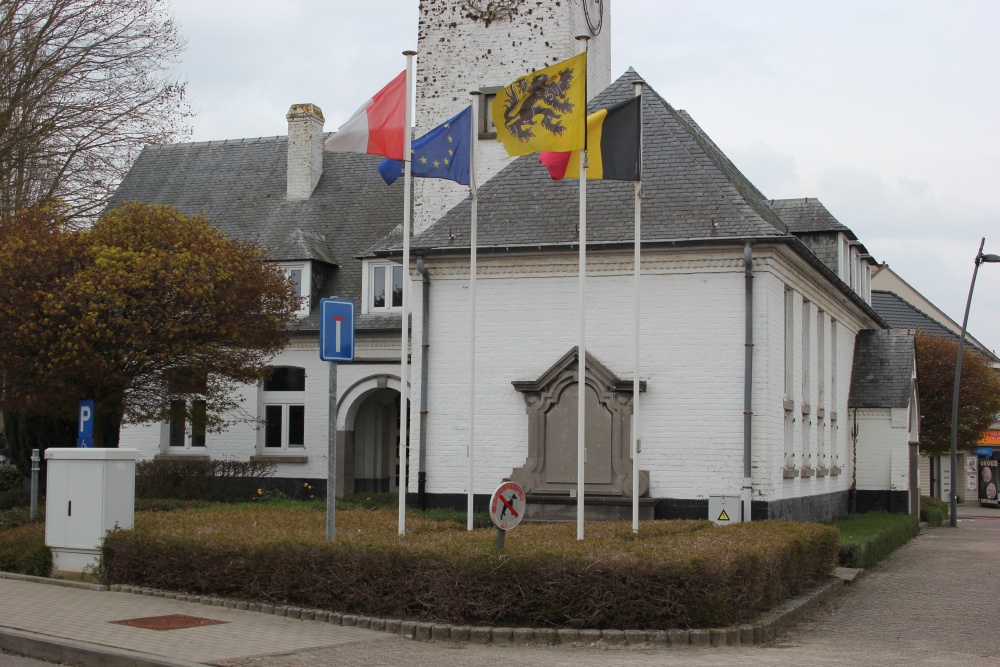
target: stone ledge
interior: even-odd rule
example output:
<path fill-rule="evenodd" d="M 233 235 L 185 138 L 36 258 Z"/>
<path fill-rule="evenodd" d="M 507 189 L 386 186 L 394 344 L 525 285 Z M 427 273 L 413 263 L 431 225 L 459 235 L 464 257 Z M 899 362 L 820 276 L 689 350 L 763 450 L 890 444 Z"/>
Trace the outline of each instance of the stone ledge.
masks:
<path fill-rule="evenodd" d="M 263 455 L 251 455 L 250 461 L 254 463 L 273 463 L 277 464 L 281 463 L 302 464 L 308 463 L 308 456 L 304 455 L 265 454 Z"/>
<path fill-rule="evenodd" d="M 154 455 L 154 460 L 184 460 L 207 461 L 211 460 L 209 454 L 199 452 L 195 453 L 173 452 L 167 453 L 159 453 Z"/>

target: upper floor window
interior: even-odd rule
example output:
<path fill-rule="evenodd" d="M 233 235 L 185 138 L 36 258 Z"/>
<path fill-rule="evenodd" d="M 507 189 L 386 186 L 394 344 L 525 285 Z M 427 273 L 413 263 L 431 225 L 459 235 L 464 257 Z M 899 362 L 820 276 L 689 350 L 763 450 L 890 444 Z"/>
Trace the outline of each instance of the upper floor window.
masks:
<path fill-rule="evenodd" d="M 363 295 L 366 312 L 381 312 L 402 309 L 403 278 L 403 269 L 401 265 L 385 261 L 373 262 L 368 262 L 365 272 L 363 288 Z"/>
<path fill-rule="evenodd" d="M 293 283 L 295 287 L 295 293 L 300 301 L 300 306 L 296 314 L 300 317 L 304 317 L 308 315 L 310 311 L 311 281 L 312 279 L 311 262 L 304 262 L 302 263 L 283 263 L 278 265 L 280 269 Z"/>
<path fill-rule="evenodd" d="M 491 106 L 498 92 L 502 90 L 502 87 L 493 86 L 480 88 L 478 115 L 479 113 L 478 128 L 478 135 L 479 139 L 496 139 L 497 135 L 496 129 L 490 112 Z"/>

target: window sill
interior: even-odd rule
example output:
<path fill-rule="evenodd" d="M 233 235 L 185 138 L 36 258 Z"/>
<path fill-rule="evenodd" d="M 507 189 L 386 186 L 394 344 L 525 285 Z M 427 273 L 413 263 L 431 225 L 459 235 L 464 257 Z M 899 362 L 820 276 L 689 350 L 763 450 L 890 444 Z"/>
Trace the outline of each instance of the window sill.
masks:
<path fill-rule="evenodd" d="M 816 476 L 816 469 L 811 467 L 803 467 L 800 471 L 800 477 L 804 478 Z"/>
<path fill-rule="evenodd" d="M 815 469 L 815 473 L 816 477 L 826 477 L 829 473 L 829 469 L 824 467 L 819 468 Z"/>
<path fill-rule="evenodd" d="M 783 466 L 783 476 L 785 479 L 799 477 L 798 470 L 793 467 Z"/>
<path fill-rule="evenodd" d="M 830 468 L 830 475 L 833 476 L 840 475 L 842 471 L 842 469 L 843 468 L 834 466 Z"/>
<path fill-rule="evenodd" d="M 308 455 L 269 453 L 267 454 L 258 454 L 250 456 L 250 461 L 254 463 L 288 463 L 303 464 L 308 462 Z"/>
<path fill-rule="evenodd" d="M 161 452 L 153 456 L 155 460 L 175 459 L 198 460 L 202 460 L 207 461 L 211 459 L 208 453 L 204 451 L 194 451 L 186 450 L 184 451 L 175 451 Z"/>

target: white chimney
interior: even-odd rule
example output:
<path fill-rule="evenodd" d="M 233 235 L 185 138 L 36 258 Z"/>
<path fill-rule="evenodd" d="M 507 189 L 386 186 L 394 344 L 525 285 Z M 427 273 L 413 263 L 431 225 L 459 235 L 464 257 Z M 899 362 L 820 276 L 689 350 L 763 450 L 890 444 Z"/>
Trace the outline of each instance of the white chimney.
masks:
<path fill-rule="evenodd" d="M 323 131 L 324 117 L 320 108 L 312 103 L 292 104 L 286 116 L 288 123 L 287 188 L 287 199 L 292 200 L 308 199 L 317 184 L 322 173 L 323 145 Z"/>

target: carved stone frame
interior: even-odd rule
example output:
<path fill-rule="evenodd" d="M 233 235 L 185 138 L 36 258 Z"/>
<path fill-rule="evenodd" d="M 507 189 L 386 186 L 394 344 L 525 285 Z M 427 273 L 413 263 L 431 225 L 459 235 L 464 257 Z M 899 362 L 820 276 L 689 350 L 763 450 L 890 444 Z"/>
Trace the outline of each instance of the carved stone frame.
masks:
<path fill-rule="evenodd" d="M 578 384 L 578 350 L 574 347 L 534 381 L 513 381 L 514 388 L 523 393 L 528 417 L 528 452 L 525 464 L 513 470 L 509 479 L 520 484 L 527 493 L 565 495 L 577 489 L 576 482 L 556 482 L 546 479 L 546 415 L 560 400 L 565 390 Z M 630 453 L 633 381 L 623 381 L 588 352 L 586 358 L 586 385 L 597 393 L 598 400 L 611 414 L 611 481 L 607 483 L 586 483 L 585 495 L 632 497 L 632 461 Z M 649 483 L 649 471 L 640 471 L 638 488 L 640 497 L 648 495 Z M 645 382 L 640 382 L 640 391 L 645 392 Z"/>

